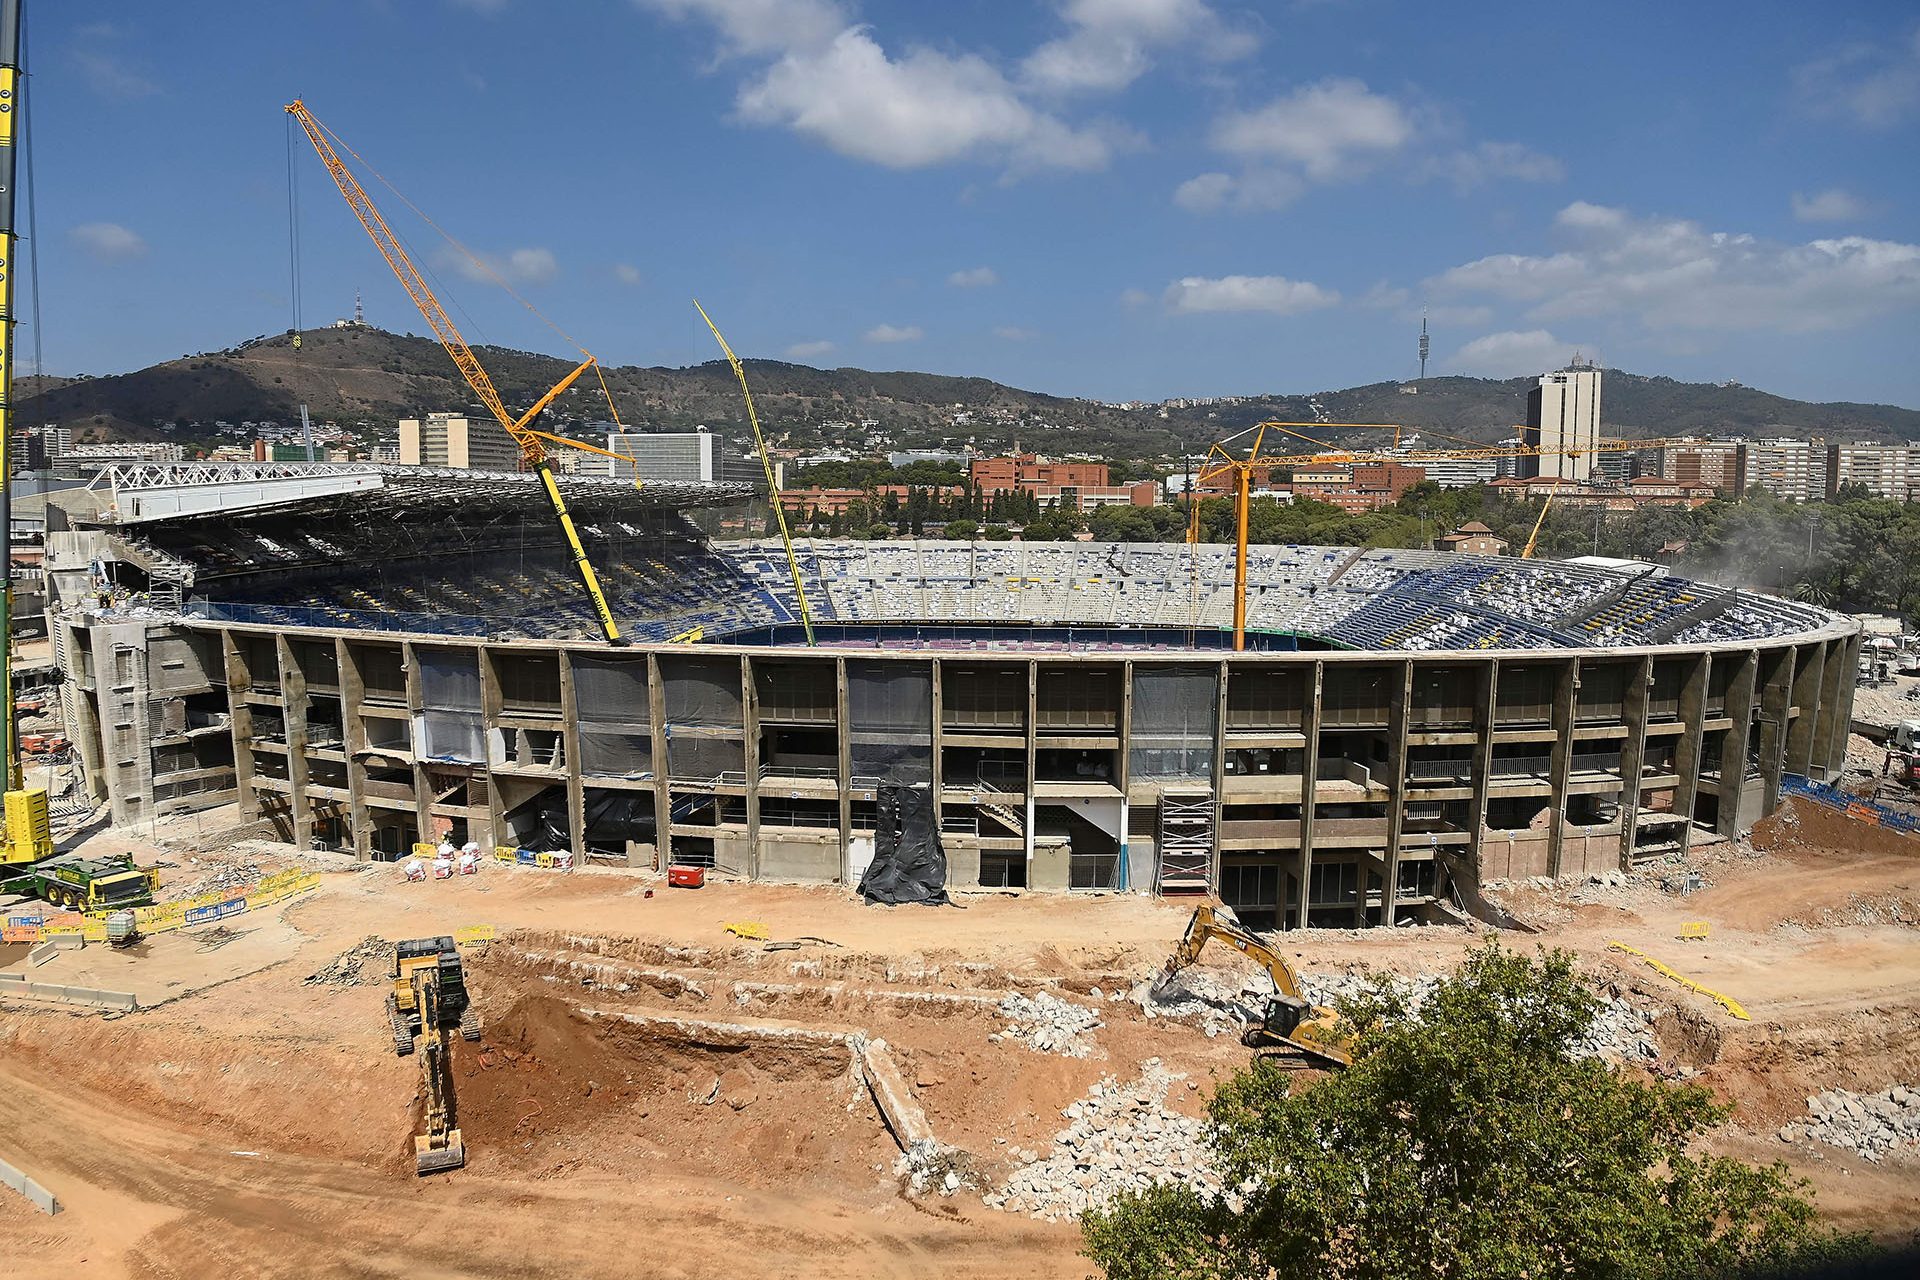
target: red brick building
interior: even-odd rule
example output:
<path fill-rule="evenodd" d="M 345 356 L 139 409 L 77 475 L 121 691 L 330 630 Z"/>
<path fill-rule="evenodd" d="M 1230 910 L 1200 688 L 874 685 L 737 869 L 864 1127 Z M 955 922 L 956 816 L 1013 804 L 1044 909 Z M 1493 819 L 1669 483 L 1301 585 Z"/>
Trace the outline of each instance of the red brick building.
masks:
<path fill-rule="evenodd" d="M 974 459 L 970 466 L 970 477 L 983 498 L 1016 491 L 1032 494 L 1043 509 L 1064 506 L 1078 512 L 1105 505 L 1153 506 L 1158 499 L 1158 486 L 1151 480 L 1122 485 L 1111 484 L 1109 468 L 1103 463 L 1048 461 L 1030 453 L 1011 457 Z"/>

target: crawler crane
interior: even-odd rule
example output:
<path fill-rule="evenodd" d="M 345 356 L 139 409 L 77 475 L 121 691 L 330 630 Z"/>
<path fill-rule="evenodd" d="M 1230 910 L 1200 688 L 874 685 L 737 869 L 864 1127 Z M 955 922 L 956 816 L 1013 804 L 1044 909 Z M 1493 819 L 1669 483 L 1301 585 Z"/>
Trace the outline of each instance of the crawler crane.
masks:
<path fill-rule="evenodd" d="M 591 354 L 522 415 L 516 416 L 507 409 L 493 382 L 378 209 L 334 148 L 331 133 L 313 117 L 302 101 L 296 100 L 284 108 L 301 126 L 339 190 L 477 397 L 517 445 L 527 468 L 536 474 L 558 521 L 581 584 L 589 598 L 604 639 L 613 644 L 628 644 L 612 615 L 595 572 L 554 476 L 545 442 L 572 443 L 532 429 L 532 425 L 555 400 L 589 370 L 598 370 L 597 361 Z"/>

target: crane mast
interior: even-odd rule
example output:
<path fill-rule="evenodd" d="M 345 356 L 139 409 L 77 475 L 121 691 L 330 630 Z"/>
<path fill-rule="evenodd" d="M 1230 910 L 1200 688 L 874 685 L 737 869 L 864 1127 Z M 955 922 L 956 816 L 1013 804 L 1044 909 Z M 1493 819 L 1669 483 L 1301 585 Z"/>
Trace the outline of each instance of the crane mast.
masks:
<path fill-rule="evenodd" d="M 557 397 L 597 363 L 591 355 L 517 419 L 505 405 L 491 379 L 376 206 L 333 147 L 326 132 L 300 99 L 284 108 L 299 123 L 341 193 L 415 305 L 478 398 L 520 449 L 525 464 L 537 475 L 563 533 L 576 572 L 592 606 L 605 640 L 616 645 L 627 643 L 611 613 L 596 574 L 554 476 L 543 436 L 530 426 Z"/>

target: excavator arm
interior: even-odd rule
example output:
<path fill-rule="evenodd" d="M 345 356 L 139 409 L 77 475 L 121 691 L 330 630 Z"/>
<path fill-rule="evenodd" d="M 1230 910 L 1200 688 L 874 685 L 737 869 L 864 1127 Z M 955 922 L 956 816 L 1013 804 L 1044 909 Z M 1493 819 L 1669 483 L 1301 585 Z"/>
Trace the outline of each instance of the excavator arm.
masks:
<path fill-rule="evenodd" d="M 1260 1024 L 1249 1028 L 1244 1041 L 1254 1048 L 1284 1048 L 1326 1067 L 1346 1067 L 1352 1062 L 1350 1049 L 1337 1032 L 1335 1014 L 1310 1002 L 1287 958 L 1253 934 L 1221 918 L 1211 903 L 1196 907 L 1186 929 L 1155 984 L 1155 990 L 1163 990 L 1179 972 L 1197 961 L 1209 941 L 1218 940 L 1237 950 L 1263 967 L 1274 987 Z"/>
<path fill-rule="evenodd" d="M 537 474 L 562 531 L 573 564 L 593 608 L 604 638 L 611 644 L 628 643 L 616 623 L 554 476 L 542 433 L 531 431 L 531 425 L 554 400 L 597 363 L 592 355 L 538 401 L 526 414 L 516 417 L 509 411 L 488 375 L 396 235 L 338 153 L 325 130 L 299 99 L 284 108 L 301 126 L 332 179 L 401 284 L 477 397 L 519 448 L 526 466 Z"/>

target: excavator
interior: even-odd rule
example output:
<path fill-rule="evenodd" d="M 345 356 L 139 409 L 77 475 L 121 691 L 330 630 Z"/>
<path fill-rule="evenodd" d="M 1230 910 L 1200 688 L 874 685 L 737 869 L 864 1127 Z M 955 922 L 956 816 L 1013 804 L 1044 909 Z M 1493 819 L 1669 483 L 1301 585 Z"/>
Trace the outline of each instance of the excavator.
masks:
<path fill-rule="evenodd" d="M 1226 909 L 1203 903 L 1195 909 L 1185 932 L 1153 986 L 1156 997 L 1167 991 L 1178 973 L 1195 962 L 1210 941 L 1217 940 L 1240 951 L 1264 967 L 1276 990 L 1268 999 L 1258 1022 L 1249 1025 L 1242 1036 L 1243 1043 L 1259 1052 L 1257 1057 L 1335 1070 L 1352 1065 L 1351 1047 L 1338 1032 L 1333 1011 L 1311 1004 L 1286 958 L 1226 914 Z"/>
<path fill-rule="evenodd" d="M 464 1167 L 465 1153 L 461 1130 L 455 1125 L 449 1032 L 456 1028 L 465 1040 L 478 1041 L 481 1031 L 479 1016 L 471 1002 L 455 940 L 449 935 L 398 942 L 390 971 L 391 987 L 385 1004 L 396 1053 L 402 1057 L 414 1053 L 416 1036 L 424 1048 L 420 1061 L 424 1105 L 423 1132 L 415 1137 L 416 1172 L 421 1176 Z"/>

